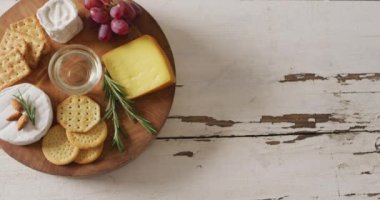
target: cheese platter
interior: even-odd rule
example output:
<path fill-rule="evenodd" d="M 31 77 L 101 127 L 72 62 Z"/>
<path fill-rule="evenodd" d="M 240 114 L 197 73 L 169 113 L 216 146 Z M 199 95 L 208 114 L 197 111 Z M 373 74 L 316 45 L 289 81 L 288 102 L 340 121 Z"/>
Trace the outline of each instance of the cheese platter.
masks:
<path fill-rule="evenodd" d="M 21 0 L 0 18 L 0 33 L 3 37 L 0 47 L 0 62 L 0 70 L 0 88 L 0 106 L 6 108 L 0 111 L 1 128 L 6 128 L 6 133 L 0 132 L 0 144 L 3 150 L 14 159 L 31 168 L 46 173 L 64 176 L 88 176 L 109 172 L 126 164 L 141 154 L 153 141 L 165 123 L 173 102 L 175 90 L 175 66 L 172 51 L 163 31 L 151 15 L 135 2 L 122 0 L 116 1 L 98 0 L 102 6 L 91 4 L 98 1 L 68 0 Z M 100 20 L 100 11 L 104 11 L 102 5 L 111 13 L 103 23 L 93 23 Z M 13 105 L 14 101 L 20 103 L 18 107 Z M 132 22 L 130 10 L 134 13 Z"/>

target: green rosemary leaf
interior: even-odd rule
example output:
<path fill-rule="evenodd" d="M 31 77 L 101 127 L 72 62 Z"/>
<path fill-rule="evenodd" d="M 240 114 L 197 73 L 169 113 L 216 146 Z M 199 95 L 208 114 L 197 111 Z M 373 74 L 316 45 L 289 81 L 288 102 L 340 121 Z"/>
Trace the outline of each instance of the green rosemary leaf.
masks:
<path fill-rule="evenodd" d="M 28 119 L 32 122 L 33 125 L 35 125 L 36 115 L 36 109 L 33 105 L 31 101 L 30 102 L 29 97 L 26 99 L 23 97 L 20 91 L 17 92 L 20 94 L 16 95 L 13 95 L 16 99 L 22 106 L 24 110 L 27 115 Z"/>
<path fill-rule="evenodd" d="M 119 123 L 119 117 L 117 111 L 117 104 L 121 105 L 125 112 L 129 118 L 136 121 L 149 133 L 153 134 L 157 132 L 151 123 L 151 122 L 142 117 L 133 107 L 134 102 L 127 98 L 126 92 L 124 91 L 122 86 L 117 83 L 111 78 L 105 69 L 104 78 L 104 85 L 103 89 L 105 93 L 107 100 L 108 100 L 106 110 L 104 117 L 106 119 L 112 119 L 114 127 L 113 144 L 120 151 L 124 151 L 125 147 L 121 137 L 122 133 L 122 129 Z"/>

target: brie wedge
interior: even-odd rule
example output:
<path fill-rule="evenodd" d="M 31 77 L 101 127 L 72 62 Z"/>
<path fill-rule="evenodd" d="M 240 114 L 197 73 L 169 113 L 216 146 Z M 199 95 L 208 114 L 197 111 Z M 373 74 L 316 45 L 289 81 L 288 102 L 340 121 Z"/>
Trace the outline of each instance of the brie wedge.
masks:
<path fill-rule="evenodd" d="M 53 111 L 50 99 L 43 91 L 36 87 L 30 84 L 24 83 L 7 88 L 1 91 L 0 96 L 0 139 L 16 145 L 26 145 L 31 144 L 41 139 L 46 133 L 51 126 L 53 119 Z M 14 99 L 13 95 L 18 95 L 20 91 L 21 95 L 22 93 L 23 98 L 30 101 L 36 109 L 36 115 L 35 126 L 29 121 L 26 126 L 22 130 L 18 131 L 17 126 L 17 121 L 7 121 L 8 116 L 14 113 L 15 111 L 10 102 Z"/>

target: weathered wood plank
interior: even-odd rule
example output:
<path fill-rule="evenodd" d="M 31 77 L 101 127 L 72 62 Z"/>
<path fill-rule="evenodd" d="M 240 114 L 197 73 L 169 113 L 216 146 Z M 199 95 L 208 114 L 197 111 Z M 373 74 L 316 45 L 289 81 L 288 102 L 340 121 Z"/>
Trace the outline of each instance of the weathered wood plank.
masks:
<path fill-rule="evenodd" d="M 374 153 L 375 149 L 373 142 L 380 134 L 357 133 L 340 135 L 326 135 L 307 138 L 297 140 L 294 136 L 250 138 L 214 139 L 207 141 L 181 140 L 159 140 L 139 158 L 129 165 L 117 171 L 101 176 L 83 179 L 72 179 L 45 175 L 27 168 L 1 153 L 0 160 L 6 172 L 1 173 L 0 194 L 8 199 L 20 199 L 43 194 L 46 199 L 108 199 L 112 198 L 117 199 L 176 199 L 180 198 L 191 199 L 280 199 L 339 199 L 377 199 L 380 191 L 379 172 L 380 162 L 378 158 L 380 154 Z M 15 192 L 20 188 L 24 188 L 23 192 Z M 31 184 L 38 178 L 38 184 Z M 48 184 L 50 189 L 45 190 Z"/>
<path fill-rule="evenodd" d="M 16 0 L 3 0 L 0 8 L 0 15 L 1 15 L 6 11 L 12 6 L 16 3 Z"/>
<path fill-rule="evenodd" d="M 106 175 L 83 179 L 72 179 L 45 175 L 27 168 L 0 152 L 2 167 L 0 174 L 0 199 L 25 199 L 35 195 L 45 199 L 237 199 L 245 200 L 328 199 L 378 199 L 380 195 L 379 169 L 380 163 L 375 143 L 380 136 L 378 108 L 380 96 L 379 66 L 380 6 L 377 2 L 319 1 L 291 1 L 183 0 L 169 1 L 137 0 L 158 20 L 168 37 L 175 54 L 178 78 L 176 98 L 171 116 L 157 141 L 139 159 L 124 167 Z"/>
<path fill-rule="evenodd" d="M 241 134 L 248 135 L 282 134 L 309 131 L 309 132 L 351 131 L 352 127 L 370 131 L 377 129 L 377 101 L 380 88 L 378 69 L 379 57 L 377 53 L 380 49 L 376 42 L 379 36 L 380 16 L 376 13 L 380 5 L 373 2 L 368 2 L 270 1 L 240 1 L 224 0 L 217 3 L 229 9 L 209 8 L 214 2 L 189 1 L 182 0 L 153 4 L 149 1 L 141 1 L 158 19 L 171 41 L 178 66 L 179 86 L 171 117 L 161 136 L 169 137 L 195 135 L 226 135 Z M 268 117 L 277 118 L 276 122 L 272 124 Z M 181 11 L 181 16 L 177 17 L 174 11 Z M 199 23 L 205 18 L 208 23 Z M 308 117 L 317 114 L 317 118 Z M 281 121 L 288 123 L 277 123 Z"/>

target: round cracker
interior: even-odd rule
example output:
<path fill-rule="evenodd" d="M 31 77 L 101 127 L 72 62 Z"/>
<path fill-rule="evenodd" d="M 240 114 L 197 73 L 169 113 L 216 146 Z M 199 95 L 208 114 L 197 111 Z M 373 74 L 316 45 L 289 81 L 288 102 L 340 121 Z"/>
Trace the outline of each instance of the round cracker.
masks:
<path fill-rule="evenodd" d="M 98 146 L 93 148 L 80 150 L 79 154 L 77 156 L 74 161 L 75 163 L 82 164 L 87 164 L 92 162 L 99 158 L 102 153 L 103 149 L 103 144 L 102 144 Z"/>
<path fill-rule="evenodd" d="M 81 149 L 86 149 L 93 148 L 100 145 L 101 144 L 106 140 L 107 134 L 107 126 L 105 122 L 106 121 L 102 121 L 96 125 L 91 129 L 88 131 L 84 133 L 82 133 L 66 131 L 67 137 L 71 144 L 72 144 Z"/>
<path fill-rule="evenodd" d="M 100 106 L 90 98 L 86 96 L 70 96 L 69 98 L 65 99 L 62 103 L 58 105 L 57 112 L 57 120 L 67 131 L 72 132 L 87 132 L 97 124 L 98 124 L 101 118 L 100 115 Z"/>
<path fill-rule="evenodd" d="M 47 160 L 54 164 L 59 165 L 63 165 L 71 163 L 76 158 L 79 153 L 79 148 L 71 144 L 68 140 L 65 133 L 65 129 L 59 125 L 56 125 L 49 130 L 43 139 L 42 144 L 42 151 Z"/>

